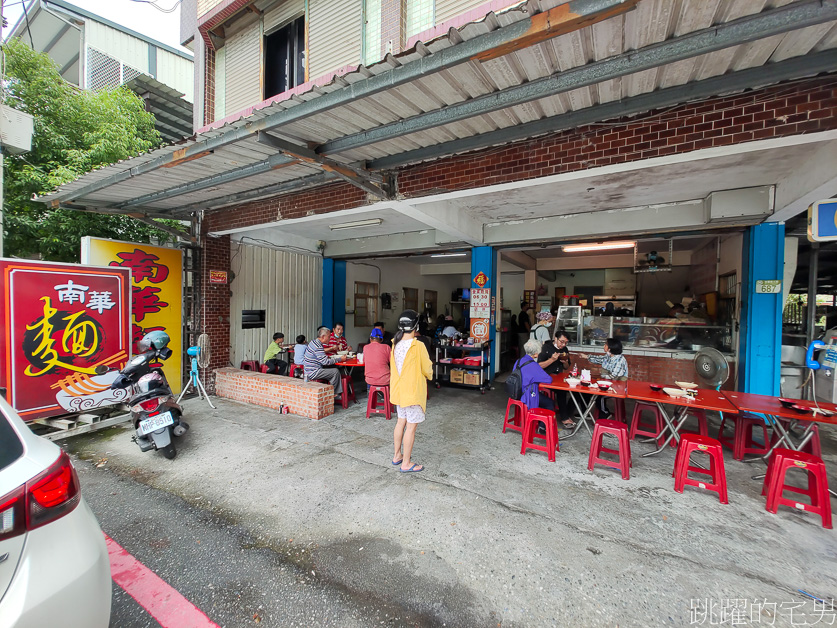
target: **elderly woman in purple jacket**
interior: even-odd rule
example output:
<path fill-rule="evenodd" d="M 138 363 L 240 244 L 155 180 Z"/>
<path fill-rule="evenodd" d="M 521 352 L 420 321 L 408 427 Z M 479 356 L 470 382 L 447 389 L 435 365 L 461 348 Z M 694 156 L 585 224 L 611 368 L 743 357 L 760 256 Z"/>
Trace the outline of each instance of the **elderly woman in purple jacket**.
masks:
<path fill-rule="evenodd" d="M 541 350 L 542 342 L 531 339 L 524 344 L 525 356 L 519 359 L 512 368 L 520 368 L 522 383 L 522 394 L 521 399 L 526 405 L 529 410 L 540 407 L 545 409 L 555 411 L 553 400 L 539 392 L 539 383 L 549 383 L 553 380 L 538 363 L 537 358 Z"/>

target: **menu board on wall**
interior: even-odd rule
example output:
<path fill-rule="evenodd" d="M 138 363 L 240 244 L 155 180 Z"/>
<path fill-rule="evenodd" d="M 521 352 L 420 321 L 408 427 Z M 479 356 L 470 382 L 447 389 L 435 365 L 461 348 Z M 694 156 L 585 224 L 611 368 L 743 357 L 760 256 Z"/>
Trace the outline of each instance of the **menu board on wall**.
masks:
<path fill-rule="evenodd" d="M 535 290 L 524 290 L 524 296 L 523 301 L 529 304 L 531 308 L 535 309 L 537 305 L 537 296 Z"/>

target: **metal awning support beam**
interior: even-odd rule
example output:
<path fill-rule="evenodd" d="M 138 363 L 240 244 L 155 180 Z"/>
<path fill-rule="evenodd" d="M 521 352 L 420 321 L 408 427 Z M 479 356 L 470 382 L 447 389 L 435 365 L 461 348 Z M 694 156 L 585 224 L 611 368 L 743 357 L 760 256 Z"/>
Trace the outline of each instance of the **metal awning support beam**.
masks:
<path fill-rule="evenodd" d="M 298 163 L 297 159 L 281 154 L 276 154 L 265 160 L 217 175 L 211 176 L 154 193 L 147 194 L 113 206 L 120 209 L 138 206 L 144 206 L 167 199 L 246 178 L 265 173 L 278 168 L 285 167 Z"/>
<path fill-rule="evenodd" d="M 67 72 L 80 58 L 80 53 L 76 53 L 59 71 L 59 75 L 63 76 L 63 74 Z"/>
<path fill-rule="evenodd" d="M 56 34 L 47 44 L 42 52 L 48 54 L 54 47 L 58 42 L 67 32 L 72 25 L 68 22 L 62 26 Z"/>
<path fill-rule="evenodd" d="M 410 82 L 426 75 L 492 54 L 497 49 L 504 47 L 519 47 L 539 31 L 544 40 L 593 24 L 633 9 L 639 0 L 572 0 L 570 2 L 498 29 L 457 45 L 448 47 L 417 60 L 394 68 L 279 112 L 270 115 L 259 121 L 230 130 L 210 139 L 198 142 L 178 152 L 178 157 L 169 154 L 150 160 L 142 165 L 115 174 L 73 192 L 58 193 L 52 198 L 58 200 L 81 199 L 97 191 L 168 165 L 176 160 L 208 152 L 253 136 L 257 131 L 268 131 Z M 552 25 L 545 29 L 543 25 Z"/>
<path fill-rule="evenodd" d="M 310 148 L 283 140 L 265 132 L 258 132 L 256 141 L 281 151 L 288 156 L 319 167 L 343 180 L 380 199 L 387 200 L 392 199 L 392 192 L 385 190 L 372 181 L 369 174 L 319 155 Z"/>
<path fill-rule="evenodd" d="M 787 60 L 637 96 L 527 123 L 381 158 L 369 162 L 368 167 L 373 170 L 388 170 L 408 164 L 512 142 L 576 127 L 724 94 L 833 71 L 837 66 L 837 50 L 833 49 L 808 56 L 798 57 Z"/>
<path fill-rule="evenodd" d="M 317 148 L 317 153 L 328 154 L 339 153 L 429 129 L 574 90 L 617 78 L 764 38 L 837 19 L 837 3 L 824 3 L 814 0 L 786 6 L 739 19 L 616 56 L 548 76 L 432 111 L 332 140 Z"/>
<path fill-rule="evenodd" d="M 395 201 L 389 206 L 394 210 L 412 219 L 419 221 L 441 233 L 447 234 L 457 241 L 461 241 L 473 246 L 484 246 L 483 235 L 483 224 L 472 218 L 464 212 L 449 209 L 444 202 L 436 203 L 412 204 L 407 201 Z"/>
<path fill-rule="evenodd" d="M 517 266 L 523 270 L 537 270 L 537 264 L 536 260 L 525 253 L 521 251 L 501 251 L 502 258 Z"/>
<path fill-rule="evenodd" d="M 336 177 L 332 173 L 322 172 L 307 177 L 261 187 L 246 191 L 214 198 L 186 206 L 173 211 L 173 216 L 183 216 L 195 211 L 220 209 L 226 207 L 281 194 L 301 191 L 313 187 L 336 181 Z"/>
<path fill-rule="evenodd" d="M 152 219 L 142 216 L 131 216 L 140 222 L 144 223 L 184 241 L 185 241 L 195 244 L 197 240 L 196 236 L 173 228 L 167 225 L 160 224 Z"/>

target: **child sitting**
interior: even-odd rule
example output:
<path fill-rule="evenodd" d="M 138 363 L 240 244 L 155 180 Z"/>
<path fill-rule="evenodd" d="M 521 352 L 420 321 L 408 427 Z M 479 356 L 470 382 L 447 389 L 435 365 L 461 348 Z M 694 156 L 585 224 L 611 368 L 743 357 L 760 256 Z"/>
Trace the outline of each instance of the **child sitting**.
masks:
<path fill-rule="evenodd" d="M 296 337 L 296 343 L 293 350 L 294 358 L 294 364 L 302 366 L 303 364 L 305 350 L 307 346 L 306 342 L 306 338 L 303 334 Z M 296 369 L 295 376 L 302 378 L 302 369 Z"/>

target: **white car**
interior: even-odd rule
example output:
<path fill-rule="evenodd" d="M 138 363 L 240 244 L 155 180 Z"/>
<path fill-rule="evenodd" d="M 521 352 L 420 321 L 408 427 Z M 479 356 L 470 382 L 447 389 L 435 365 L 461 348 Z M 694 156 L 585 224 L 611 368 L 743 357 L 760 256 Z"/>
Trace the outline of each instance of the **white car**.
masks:
<path fill-rule="evenodd" d="M 54 444 L 33 434 L 6 401 L 0 397 L 0 625 L 4 628 L 43 628 L 49 626 L 68 628 L 106 628 L 109 623 L 111 604 L 111 575 L 108 554 L 103 533 L 94 515 L 81 495 L 78 477 L 67 454 Z"/>

